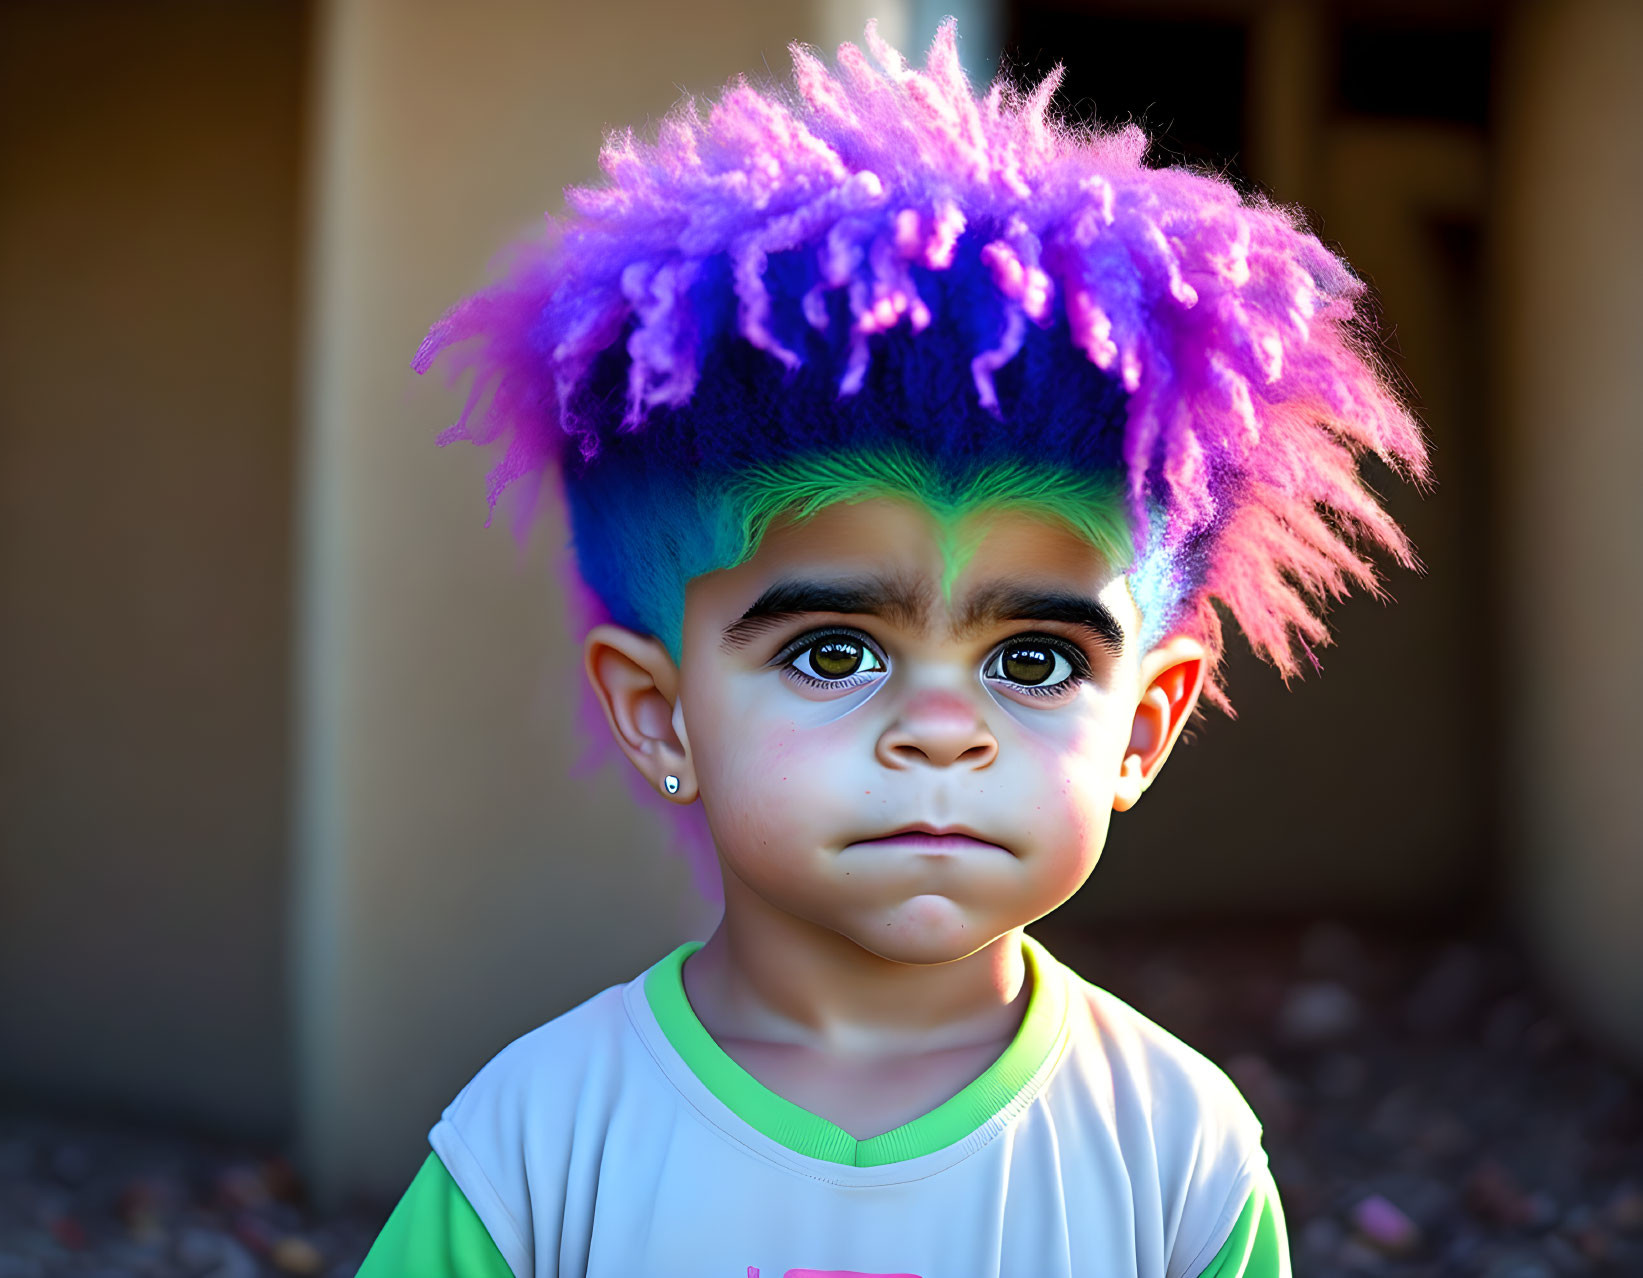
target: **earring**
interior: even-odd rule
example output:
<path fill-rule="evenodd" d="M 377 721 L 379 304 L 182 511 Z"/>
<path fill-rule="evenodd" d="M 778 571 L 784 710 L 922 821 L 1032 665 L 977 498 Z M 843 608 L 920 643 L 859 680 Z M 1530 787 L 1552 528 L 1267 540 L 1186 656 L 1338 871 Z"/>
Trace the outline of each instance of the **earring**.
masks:
<path fill-rule="evenodd" d="M 664 780 L 664 788 L 668 795 L 674 795 L 678 793 L 680 784 L 678 776 L 668 774 Z"/>

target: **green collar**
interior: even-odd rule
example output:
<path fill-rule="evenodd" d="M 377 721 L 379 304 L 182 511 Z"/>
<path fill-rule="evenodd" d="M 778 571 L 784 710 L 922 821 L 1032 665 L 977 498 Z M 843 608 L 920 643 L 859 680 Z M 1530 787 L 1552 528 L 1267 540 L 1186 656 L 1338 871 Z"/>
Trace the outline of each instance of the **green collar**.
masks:
<path fill-rule="evenodd" d="M 694 1075 L 712 1094 L 757 1131 L 793 1151 L 817 1159 L 863 1168 L 909 1160 L 949 1146 L 969 1136 L 1011 1103 L 1038 1072 L 1061 1034 L 1066 1014 L 1065 990 L 1052 958 L 1033 939 L 1024 937 L 1024 953 L 1031 982 L 1029 1003 L 1016 1035 L 1004 1053 L 979 1077 L 929 1113 L 864 1141 L 767 1089 L 724 1052 L 699 1021 L 685 994 L 682 972 L 684 962 L 702 943 L 685 943 L 655 965 L 646 977 L 644 991 L 660 1029 Z"/>

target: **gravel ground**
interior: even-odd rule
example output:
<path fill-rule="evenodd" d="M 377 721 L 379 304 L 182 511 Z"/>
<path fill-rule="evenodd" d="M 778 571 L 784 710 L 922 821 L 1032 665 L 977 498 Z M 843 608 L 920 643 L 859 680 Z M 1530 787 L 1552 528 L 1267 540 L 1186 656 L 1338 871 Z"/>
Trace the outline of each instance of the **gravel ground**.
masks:
<path fill-rule="evenodd" d="M 1266 1143 L 1286 1208 L 1296 1277 L 1477 1275 L 1481 1278 L 1643 1277 L 1643 1078 L 1574 1033 L 1528 978 L 1518 950 L 1492 934 L 1436 938 L 1323 922 L 1302 926 L 1181 931 L 1125 927 L 1094 934 L 1051 924 L 1033 929 L 1059 957 L 1222 1064 L 1265 1123 Z M 316 1213 L 281 1152 L 10 1110 L 0 1112 L 0 1278 L 54 1278 L 58 1275 L 182 1275 L 199 1278 L 353 1274 L 385 1216 L 387 1204 Z"/>
<path fill-rule="evenodd" d="M 1521 952 L 1495 935 L 1438 938 L 1356 929 L 1327 921 L 1303 927 L 1166 936 L 1132 929 L 1096 936 L 1046 927 L 1034 929 L 1059 957 L 1222 1064 L 1261 1118 L 1274 1175 L 1284 1200 L 1296 1278 L 1338 1278 L 1356 1274 L 1530 1278 L 1588 1275 L 1643 1278 L 1643 1076 L 1574 1033 L 1529 978 Z"/>

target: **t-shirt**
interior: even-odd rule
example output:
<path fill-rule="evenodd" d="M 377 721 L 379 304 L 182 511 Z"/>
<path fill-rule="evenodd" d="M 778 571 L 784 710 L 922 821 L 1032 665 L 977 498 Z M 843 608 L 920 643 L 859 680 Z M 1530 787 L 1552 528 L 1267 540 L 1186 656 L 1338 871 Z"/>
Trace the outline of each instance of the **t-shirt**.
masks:
<path fill-rule="evenodd" d="M 1033 986 L 1020 1028 L 1000 1059 L 950 1100 L 901 1127 L 863 1141 L 764 1088 L 717 1046 L 690 1008 L 681 971 L 695 944 L 684 945 L 625 986 L 613 987 L 508 1045 L 461 1091 L 429 1134 L 433 1152 L 359 1271 L 367 1278 L 528 1278 L 1195 1278 L 1288 1278 L 1289 1264 L 1282 1212 L 1260 1141 L 1260 1124 L 1231 1081 L 1213 1063 L 1105 991 L 1086 983 L 1027 937 L 1024 948 Z"/>

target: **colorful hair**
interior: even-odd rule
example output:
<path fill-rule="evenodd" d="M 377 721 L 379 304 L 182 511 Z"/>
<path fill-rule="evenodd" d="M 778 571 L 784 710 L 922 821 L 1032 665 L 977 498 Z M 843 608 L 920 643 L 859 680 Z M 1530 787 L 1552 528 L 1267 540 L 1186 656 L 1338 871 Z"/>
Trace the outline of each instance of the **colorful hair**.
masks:
<path fill-rule="evenodd" d="M 963 76 L 949 19 L 918 70 L 866 29 L 876 68 L 855 45 L 841 46 L 836 71 L 795 45 L 796 95 L 733 83 L 705 117 L 687 100 L 649 145 L 621 132 L 602 150 L 603 185 L 568 190 L 569 213 L 515 252 L 501 281 L 459 304 L 433 327 L 414 361 L 419 372 L 457 343 L 456 368 L 476 370 L 465 411 L 441 440 L 506 441 L 489 493 L 552 473 L 563 479 L 579 573 L 614 619 L 663 638 L 677 654 L 685 582 L 750 555 L 773 515 L 876 491 L 908 492 L 941 512 L 1018 502 L 1066 522 L 1125 563 L 1150 641 L 1184 631 L 1221 653 L 1220 600 L 1256 649 L 1289 677 L 1301 651 L 1328 640 L 1318 609 L 1352 585 L 1378 588 L 1357 544 L 1379 545 L 1410 565 L 1410 545 L 1357 477 L 1356 457 L 1366 449 L 1417 480 L 1426 474 L 1420 430 L 1388 386 L 1354 313 L 1363 285 L 1289 213 L 1203 172 L 1145 167 L 1141 130 L 1073 129 L 1047 115 L 1060 69 L 1026 94 L 1000 81 L 979 99 Z"/>

